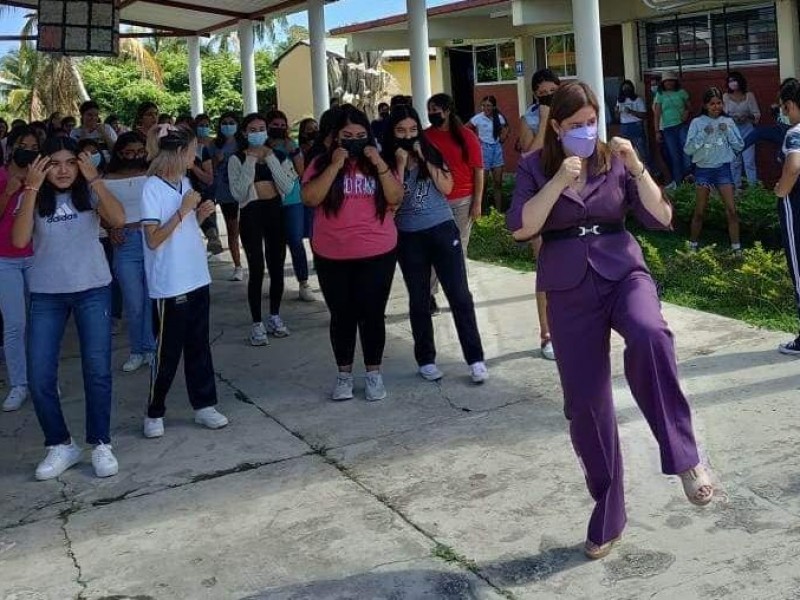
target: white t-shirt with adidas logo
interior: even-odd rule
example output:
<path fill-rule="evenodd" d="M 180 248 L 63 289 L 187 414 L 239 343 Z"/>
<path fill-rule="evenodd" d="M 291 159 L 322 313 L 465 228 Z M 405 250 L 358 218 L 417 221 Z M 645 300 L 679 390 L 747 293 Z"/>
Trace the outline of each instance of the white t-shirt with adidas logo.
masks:
<path fill-rule="evenodd" d="M 53 216 L 41 217 L 36 209 L 33 236 L 34 258 L 27 280 L 31 293 L 75 293 L 109 285 L 111 281 L 111 275 L 99 237 L 100 220 L 96 210 L 78 211 L 72 202 L 71 193 L 60 193 L 55 196 L 56 207 Z M 92 208 L 96 208 L 99 199 L 91 195 Z"/>

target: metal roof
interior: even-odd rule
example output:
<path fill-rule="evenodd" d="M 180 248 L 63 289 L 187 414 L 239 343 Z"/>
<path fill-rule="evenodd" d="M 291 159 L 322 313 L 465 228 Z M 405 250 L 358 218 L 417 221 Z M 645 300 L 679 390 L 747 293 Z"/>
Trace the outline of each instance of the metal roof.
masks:
<path fill-rule="evenodd" d="M 117 0 L 121 24 L 157 29 L 182 35 L 206 35 L 235 26 L 242 19 L 261 20 L 266 17 L 282 15 L 306 10 L 306 0 L 123 0 Z M 36 10 L 39 0 L 0 0 L 0 4 L 27 9 Z M 329 3 L 338 0 L 325 0 Z"/>

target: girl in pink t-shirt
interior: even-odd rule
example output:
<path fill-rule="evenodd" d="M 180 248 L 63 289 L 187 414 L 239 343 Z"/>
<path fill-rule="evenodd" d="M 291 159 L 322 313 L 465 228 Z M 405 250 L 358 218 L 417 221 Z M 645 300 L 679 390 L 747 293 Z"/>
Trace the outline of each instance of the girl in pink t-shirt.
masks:
<path fill-rule="evenodd" d="M 34 131 L 26 126 L 14 128 L 8 138 L 8 160 L 7 167 L 0 165 L 0 313 L 3 319 L 3 343 L 11 388 L 2 406 L 2 411 L 17 411 L 28 397 L 28 385 L 25 340 L 27 319 L 26 294 L 26 276 L 31 264 L 32 247 L 29 243 L 25 248 L 17 248 L 12 244 L 11 235 L 14 219 L 29 164 L 39 155 L 38 139 Z"/>
<path fill-rule="evenodd" d="M 337 121 L 332 132 L 333 144 L 327 153 L 316 158 L 304 173 L 302 195 L 305 205 L 315 208 L 312 243 L 320 286 L 331 315 L 330 337 L 339 372 L 331 399 L 337 401 L 353 399 L 353 365 L 357 332 L 360 336 L 366 370 L 366 400 L 373 401 L 385 399 L 386 392 L 380 371 L 385 343 L 385 311 L 395 270 L 397 237 L 392 210 L 403 198 L 403 186 L 379 154 L 366 115 L 354 107 L 347 105 L 338 109 Z"/>

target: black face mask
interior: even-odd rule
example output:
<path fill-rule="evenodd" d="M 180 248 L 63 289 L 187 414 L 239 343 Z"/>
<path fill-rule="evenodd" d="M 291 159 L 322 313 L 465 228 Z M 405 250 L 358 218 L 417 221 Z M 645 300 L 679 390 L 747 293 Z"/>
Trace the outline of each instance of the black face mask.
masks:
<path fill-rule="evenodd" d="M 539 104 L 546 106 L 550 106 L 552 101 L 553 94 L 546 94 L 548 95 L 539 96 L 538 99 Z"/>
<path fill-rule="evenodd" d="M 139 157 L 141 158 L 127 159 L 121 159 L 120 163 L 124 169 L 129 170 L 141 170 L 146 169 L 148 165 L 147 161 L 145 157 Z"/>
<path fill-rule="evenodd" d="M 339 143 L 340 147 L 348 151 L 349 157 L 354 158 L 363 155 L 365 149 L 369 146 L 369 142 L 368 138 L 352 138 L 348 139 L 342 139 Z"/>
<path fill-rule="evenodd" d="M 436 128 L 441 127 L 445 123 L 445 119 L 442 113 L 428 113 L 428 119 L 432 126 Z"/>
<path fill-rule="evenodd" d="M 20 148 L 16 148 L 13 153 L 12 158 L 15 164 L 21 168 L 26 168 L 34 162 L 39 155 L 38 151 L 31 150 Z"/>
<path fill-rule="evenodd" d="M 287 129 L 283 128 L 275 127 L 271 127 L 267 129 L 268 137 L 274 139 L 280 139 L 278 140 L 286 139 L 287 135 Z"/>
<path fill-rule="evenodd" d="M 396 138 L 396 143 L 398 147 L 409 152 L 414 152 L 414 145 L 418 142 L 419 138 L 417 136 L 412 138 Z"/>

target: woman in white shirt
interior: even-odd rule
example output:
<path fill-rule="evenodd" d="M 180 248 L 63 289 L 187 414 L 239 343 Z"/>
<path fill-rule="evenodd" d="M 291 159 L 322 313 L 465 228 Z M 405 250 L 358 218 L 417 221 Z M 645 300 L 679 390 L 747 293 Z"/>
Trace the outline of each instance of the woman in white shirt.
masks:
<path fill-rule="evenodd" d="M 156 346 L 153 330 L 152 305 L 148 292 L 144 264 L 144 255 L 141 224 L 141 207 L 142 195 L 147 173 L 145 138 L 138 132 L 122 133 L 114 147 L 106 178 L 106 186 L 125 208 L 126 219 L 124 227 L 113 229 L 109 232 L 111 242 L 114 246 L 113 259 L 113 268 L 121 289 L 129 335 L 130 355 L 122 367 L 123 372 L 134 372 L 144 365 L 152 364 Z"/>
<path fill-rule="evenodd" d="M 182 356 L 188 397 L 193 408 L 195 423 L 210 429 L 218 429 L 228 425 L 228 419 L 216 410 L 217 395 L 209 336 L 210 304 L 210 277 L 200 224 L 216 210 L 211 200 L 203 201 L 199 193 L 193 190 L 186 173 L 196 157 L 197 140 L 193 131 L 162 125 L 152 128 L 148 136 L 148 148 L 158 148 L 150 164 L 142 195 L 141 220 L 145 241 L 145 267 L 149 296 L 156 301 L 158 335 L 156 356 L 151 373 L 151 383 L 147 412 L 144 422 L 144 437 L 156 438 L 164 435 L 165 402 Z"/>
<path fill-rule="evenodd" d="M 727 92 L 723 96 L 723 112 L 733 119 L 736 124 L 743 139 L 754 130 L 755 125 L 759 122 L 761 114 L 756 97 L 753 93 L 747 90 L 747 82 L 742 74 L 734 71 L 728 74 Z M 731 165 L 734 182 L 737 189 L 741 188 L 743 165 L 748 185 L 754 185 L 757 181 L 757 174 L 755 152 L 755 146 L 751 145 L 742 152 L 741 157 L 736 157 Z"/>
<path fill-rule="evenodd" d="M 491 176 L 494 186 L 494 204 L 497 211 L 502 211 L 502 187 L 504 166 L 503 145 L 508 135 L 508 123 L 497 107 L 497 101 L 495 97 L 490 95 L 483 98 L 481 102 L 481 112 L 472 117 L 466 126 L 476 132 L 480 140 L 482 149 L 484 168 L 487 178 Z"/>
<path fill-rule="evenodd" d="M 626 80 L 621 84 L 615 110 L 616 114 L 620 122 L 620 135 L 630 140 L 643 162 L 647 164 L 649 160 L 645 130 L 645 120 L 647 116 L 647 112 L 644 99 L 636 93 L 632 80 Z"/>

